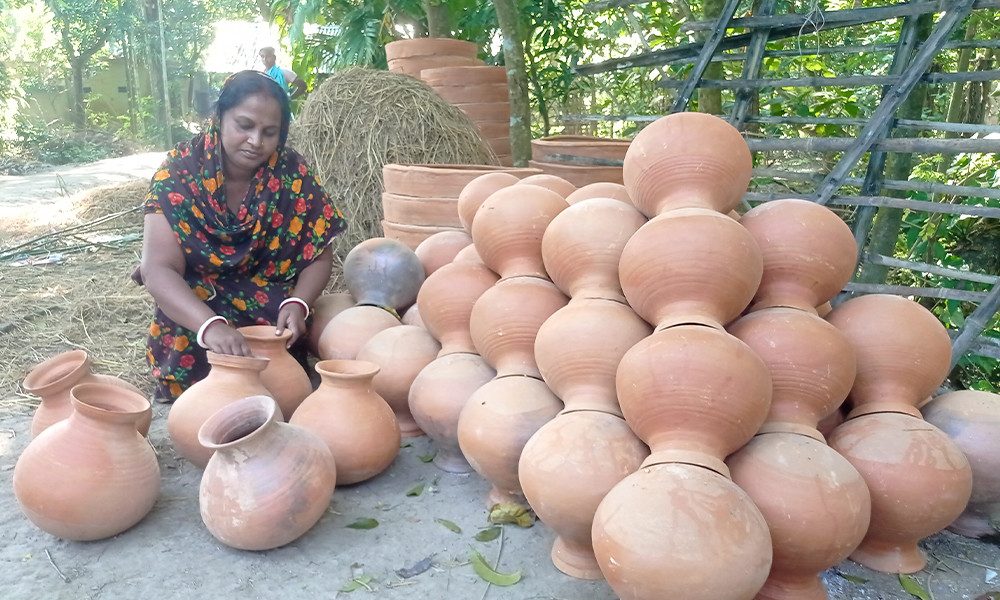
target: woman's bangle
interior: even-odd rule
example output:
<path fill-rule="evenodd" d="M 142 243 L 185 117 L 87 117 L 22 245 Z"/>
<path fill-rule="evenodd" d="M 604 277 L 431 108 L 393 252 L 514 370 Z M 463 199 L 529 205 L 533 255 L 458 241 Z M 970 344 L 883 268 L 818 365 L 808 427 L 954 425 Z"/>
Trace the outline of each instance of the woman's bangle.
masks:
<path fill-rule="evenodd" d="M 305 318 L 309 318 L 310 310 L 308 303 L 302 299 L 297 297 L 292 296 L 286 299 L 279 304 L 279 311 L 286 305 L 290 303 L 295 303 L 301 305 L 305 312 Z"/>
<path fill-rule="evenodd" d="M 214 315 L 205 321 L 200 327 L 197 333 L 196 340 L 197 345 L 206 349 L 208 348 L 204 341 L 204 335 L 209 326 L 216 322 L 221 321 L 228 323 L 228 320 L 224 317 L 220 315 Z"/>

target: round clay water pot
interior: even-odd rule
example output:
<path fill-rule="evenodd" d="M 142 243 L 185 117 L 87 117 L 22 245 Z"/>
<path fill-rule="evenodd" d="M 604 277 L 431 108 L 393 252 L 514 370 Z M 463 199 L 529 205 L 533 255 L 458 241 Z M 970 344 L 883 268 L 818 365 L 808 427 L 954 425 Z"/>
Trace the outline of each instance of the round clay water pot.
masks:
<path fill-rule="evenodd" d="M 404 325 L 411 325 L 420 327 L 426 329 L 425 325 L 419 312 L 418 304 L 414 304 L 402 315 L 401 322 Z"/>
<path fill-rule="evenodd" d="M 672 463 L 643 467 L 614 486 L 601 502 L 595 514 L 592 532 L 594 551 L 600 568 L 615 594 L 623 600 L 679 599 L 690 600 L 752 600 L 767 578 L 772 562 L 771 539 L 766 521 L 747 494 L 731 481 L 711 470 L 692 465 Z"/>
<path fill-rule="evenodd" d="M 213 536 L 226 545 L 243 550 L 265 550 L 289 544 L 307 531 L 327 512 L 336 482 L 336 467 L 329 449 L 319 436 L 303 428 L 282 422 L 279 409 L 271 397 L 250 396 L 230 404 L 209 418 L 199 431 L 199 441 L 214 452 L 202 477 L 199 492 L 199 505 L 203 521 Z"/>
<path fill-rule="evenodd" d="M 944 432 L 915 416 L 892 412 L 864 414 L 850 419 L 835 429 L 829 437 L 829 444 L 855 467 L 867 483 L 872 501 L 871 522 L 864 540 L 849 558 L 871 569 L 891 573 L 914 573 L 924 568 L 927 559 L 918 546 L 918 541 L 947 527 L 961 514 L 968 504 L 972 488 L 972 470 L 964 454 Z"/>
<path fill-rule="evenodd" d="M 569 206 L 564 199 L 554 192 L 541 187 L 516 184 L 495 192 L 485 200 L 476 213 L 471 232 L 475 247 L 486 266 L 504 278 L 520 276 L 546 277 L 541 250 L 543 234 L 552 220 Z"/>
<path fill-rule="evenodd" d="M 419 244 L 415 250 L 416 255 L 424 267 L 425 275 L 429 277 L 434 272 L 441 267 L 453 261 L 456 254 L 463 248 L 472 244 L 472 237 L 464 231 L 449 231 L 434 234 Z"/>
<path fill-rule="evenodd" d="M 431 335 L 441 343 L 440 356 L 457 352 L 476 353 L 470 331 L 470 319 L 473 307 L 478 299 L 498 281 L 498 275 L 479 262 L 471 261 L 459 261 L 445 265 L 428 277 L 418 294 L 417 305 L 421 310 L 424 325 Z"/>
<path fill-rule="evenodd" d="M 474 244 L 464 248 L 457 253 L 453 261 L 454 262 L 475 262 L 485 267 L 485 262 L 484 264 L 476 249 Z"/>
<path fill-rule="evenodd" d="M 669 211 L 645 224 L 628 240 L 622 252 L 619 268 L 620 283 L 629 304 L 639 315 L 658 328 L 685 323 L 697 323 L 721 327 L 738 317 L 753 297 L 760 281 L 763 266 L 761 252 L 752 236 L 738 223 L 722 214 L 705 209 L 678 209 Z"/>
<path fill-rule="evenodd" d="M 355 359 L 361 348 L 376 334 L 389 328 L 401 325 L 400 320 L 388 311 L 375 306 L 354 306 L 343 311 L 332 318 L 324 329 L 319 341 L 319 356 L 325 360 L 335 359 L 348 360 Z"/>
<path fill-rule="evenodd" d="M 417 424 L 435 443 L 437 450 L 433 462 L 438 468 L 450 473 L 467 473 L 473 470 L 462 453 L 458 440 L 458 421 L 462 410 L 473 393 L 495 377 L 496 371 L 478 355 L 473 353 L 460 352 L 446 354 L 437 358 L 420 371 L 410 387 L 409 400 L 410 410 Z"/>
<path fill-rule="evenodd" d="M 380 368 L 373 363 L 355 360 L 327 360 L 318 362 L 314 368 L 321 378 L 320 385 L 302 404 L 290 420 L 292 424 L 308 429 L 320 437 L 331 451 L 336 468 L 335 477 L 337 485 L 349 485 L 372 478 L 386 469 L 398 454 L 401 439 L 400 430 L 393 411 L 374 388 L 374 379 Z"/>
<path fill-rule="evenodd" d="M 531 185 L 545 188 L 557 194 L 564 199 L 575 191 L 577 187 L 568 181 L 558 176 L 545 173 L 538 173 L 540 174 L 530 175 L 520 180 L 516 185 Z"/>
<path fill-rule="evenodd" d="M 541 380 L 528 376 L 513 375 L 495 378 L 478 388 L 467 401 L 460 414 L 457 429 L 459 443 L 463 454 L 475 471 L 492 484 L 485 503 L 488 508 L 498 503 L 509 502 L 525 503 L 518 473 L 518 466 L 522 450 L 533 434 L 546 423 L 553 419 L 562 408 L 562 403 Z"/>
<path fill-rule="evenodd" d="M 679 208 L 698 207 L 725 213 L 735 209 L 740 203 L 751 179 L 752 157 L 742 134 L 725 120 L 708 114 L 693 112 L 681 112 L 662 117 L 646 127 L 635 136 L 625 156 L 623 169 L 624 183 L 635 206 L 649 218 Z"/>
<path fill-rule="evenodd" d="M 760 204 L 743 215 L 739 221 L 755 239 L 763 254 L 763 276 L 752 304 L 752 310 L 777 306 L 786 306 L 814 312 L 816 307 L 833 298 L 850 280 L 854 273 L 857 261 L 857 246 L 851 229 L 838 215 L 826 207 L 806 200 L 786 199 Z"/>
<path fill-rule="evenodd" d="M 292 415 L 301 402 L 313 391 L 309 377 L 302 365 L 288 352 L 286 345 L 292 334 L 291 330 L 285 329 L 280 336 L 275 334 L 276 328 L 272 325 L 252 325 L 238 328 L 250 346 L 253 355 L 269 359 L 267 366 L 260 374 L 261 380 L 279 406 L 283 415 Z"/>
<path fill-rule="evenodd" d="M 482 294 L 475 302 L 470 315 L 470 332 L 476 351 L 492 366 L 497 370 L 498 376 L 515 375 L 541 376 L 535 360 L 534 346 L 537 333 L 542 324 L 555 312 L 567 304 L 568 300 L 550 281 L 534 277 L 517 277 L 502 280 Z"/>
<path fill-rule="evenodd" d="M 136 422 L 149 408 L 149 402 L 141 395 L 113 385 L 101 383 L 81 383 L 71 389 L 72 412 L 64 419 L 47 428 L 31 441 L 18 459 L 13 472 L 13 489 L 23 512 L 40 529 L 62 539 L 81 541 L 104 539 L 125 531 L 143 519 L 153 507 L 159 492 L 160 472 L 156 457 L 150 445 L 136 430 Z"/>
<path fill-rule="evenodd" d="M 767 522 L 773 546 L 773 561 L 768 579 L 756 597 L 761 600 L 827 600 L 827 593 L 817 574 L 838 564 L 857 548 L 867 531 L 871 514 L 871 501 L 866 482 L 850 463 L 820 440 L 795 433 L 778 432 L 759 434 L 727 460 L 734 482 L 749 495 Z"/>
<path fill-rule="evenodd" d="M 424 268 L 414 251 L 399 241 L 386 238 L 371 238 L 356 245 L 344 258 L 343 269 L 345 284 L 350 293 L 360 305 L 371 305 L 401 311 L 413 304 L 420 287 L 425 279 Z"/>
<path fill-rule="evenodd" d="M 622 357 L 635 344 L 650 335 L 652 328 L 624 303 L 598 298 L 574 299 L 551 315 L 538 330 L 534 346 L 535 359 L 542 377 L 549 387 L 565 404 L 565 412 L 581 410 L 595 410 L 621 416 L 615 384 L 616 373 Z"/>
<path fill-rule="evenodd" d="M 441 346 L 428 331 L 420 327 L 407 325 L 401 325 L 376 333 L 358 352 L 357 360 L 371 362 L 379 367 L 379 371 L 374 377 L 374 391 L 385 400 L 395 413 L 396 419 L 403 437 L 415 437 L 423 434 L 410 412 L 408 399 L 411 385 L 419 373 L 438 356 Z"/>
<path fill-rule="evenodd" d="M 209 417 L 226 406 L 242 398 L 258 395 L 270 396 L 270 392 L 261 379 L 261 374 L 268 365 L 269 359 L 262 357 L 225 355 L 207 351 L 207 359 L 211 366 L 209 373 L 206 378 L 194 384 L 182 393 L 171 406 L 167 422 L 169 436 L 177 452 L 197 467 L 204 468 L 214 452 L 200 443 L 197 432 Z M 279 414 L 278 418 L 283 420 L 283 415 Z"/>
<path fill-rule="evenodd" d="M 349 293 L 341 292 L 329 294 L 323 294 L 315 301 L 312 307 L 307 341 L 307 345 L 311 353 L 315 356 L 319 356 L 319 339 L 323 330 L 332 318 L 344 310 L 356 305 L 356 301 Z"/>
<path fill-rule="evenodd" d="M 650 451 L 632 432 L 622 418 L 602 412 L 585 410 L 564 413 L 545 424 L 529 439 L 522 452 L 518 467 L 519 479 L 528 502 L 541 520 L 557 534 L 551 554 L 552 561 L 560 571 L 574 577 L 586 579 L 599 579 L 603 577 L 593 551 L 591 536 L 594 514 L 605 495 L 621 480 L 636 471 Z"/>
<path fill-rule="evenodd" d="M 894 295 L 874 294 L 853 298 L 838 306 L 825 318 L 842 332 L 854 350 L 857 358 L 857 375 L 848 400 L 854 408 L 876 404 L 883 406 L 912 407 L 933 394 L 948 374 L 951 356 L 951 340 L 941 322 L 928 310 L 916 302 Z"/>
<path fill-rule="evenodd" d="M 632 202 L 624 185 L 618 183 L 608 182 L 598 182 L 582 186 L 566 197 L 566 201 L 571 205 L 590 199 L 597 198 L 608 198 L 620 201 L 628 204 L 632 207 Z"/>
<path fill-rule="evenodd" d="M 989 535 L 997 535 L 998 531 L 993 523 L 1000 523 L 1000 455 L 997 451 L 997 442 L 1000 438 L 1000 396 L 989 392 L 962 390 L 939 395 L 921 408 L 925 420 L 939 428 L 950 437 L 968 458 L 972 470 L 973 486 L 969 504 L 963 513 L 949 525 L 948 529 L 965 537 L 981 537 Z"/>
<path fill-rule="evenodd" d="M 627 242 L 646 222 L 645 217 L 629 204 L 606 198 L 594 198 L 574 204 L 554 217 L 543 234 L 541 250 L 544 268 L 550 278 L 563 293 L 572 298 L 589 297 L 625 301 L 619 278 L 619 264 L 622 252 Z"/>
<path fill-rule="evenodd" d="M 480 175 L 465 185 L 458 197 L 458 212 L 461 223 L 467 232 L 471 232 L 473 219 L 483 202 L 490 196 L 501 189 L 511 186 L 519 181 L 518 177 L 512 174 L 504 172 L 497 172 Z"/>

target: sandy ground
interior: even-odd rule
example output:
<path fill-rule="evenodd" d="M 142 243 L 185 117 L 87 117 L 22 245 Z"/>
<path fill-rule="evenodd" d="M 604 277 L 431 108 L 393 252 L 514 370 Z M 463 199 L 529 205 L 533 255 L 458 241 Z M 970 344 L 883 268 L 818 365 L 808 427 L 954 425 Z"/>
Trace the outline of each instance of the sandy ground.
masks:
<path fill-rule="evenodd" d="M 166 432 L 167 406 L 157 404 L 149 441 L 157 451 L 162 475 L 161 494 L 151 513 L 137 526 L 111 539 L 87 543 L 65 542 L 37 529 L 21 514 L 10 483 L 16 459 L 30 440 L 29 429 L 32 407 L 19 398 L 0 399 L 0 599 L 113 599 L 144 596 L 159 600 L 195 598 L 375 598 L 603 600 L 617 597 L 604 581 L 580 581 L 563 575 L 551 565 L 549 554 L 554 534 L 540 522 L 528 529 L 506 524 L 502 538 L 487 542 L 474 541 L 473 536 L 488 525 L 485 496 L 489 486 L 478 475 L 450 475 L 419 459 L 433 452 L 433 442 L 424 437 L 410 439 L 387 471 L 370 481 L 337 490 L 329 511 L 307 535 L 283 548 L 265 552 L 242 552 L 223 546 L 212 537 L 201 522 L 197 499 L 200 472 L 175 453 Z M 921 542 L 929 557 L 928 568 L 914 576 L 937 600 L 973 599 L 1000 588 L 1000 547 L 942 532 Z M 848 560 L 822 574 L 833 600 L 900 600 L 915 597 L 904 590 L 897 576 L 874 572 Z M 120 177 L 149 177 L 162 155 L 158 153 L 59 171 L 66 186 L 121 182 Z M 22 178 L 0 177 L 0 247 L 3 239 L 3 209 L 32 202 L 59 202 L 58 180 L 51 172 Z M 521 571 L 523 579 L 511 587 L 490 586 L 476 575 L 467 560 L 472 547 L 503 572 Z M 404 579 L 396 571 L 411 568 L 429 558 L 431 566 L 420 574 Z M 357 530 L 345 527 L 360 518 L 374 518 L 380 523 L 375 529 Z M 348 593 L 339 590 L 358 577 L 368 585 Z M 443 518 L 461 527 L 457 534 L 435 521 Z M 0 390 L 17 390 L 16 381 L 0 381 Z M 419 496 L 405 494 L 420 482 L 426 487 Z M 134 324 L 139 332 L 145 323 Z"/>

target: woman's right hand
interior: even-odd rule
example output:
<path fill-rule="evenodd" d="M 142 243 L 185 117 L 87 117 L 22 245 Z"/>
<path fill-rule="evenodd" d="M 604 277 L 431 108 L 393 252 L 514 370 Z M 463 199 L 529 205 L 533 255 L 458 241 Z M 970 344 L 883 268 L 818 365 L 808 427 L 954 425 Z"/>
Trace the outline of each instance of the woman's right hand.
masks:
<path fill-rule="evenodd" d="M 252 356 L 249 345 L 241 333 L 221 320 L 210 324 L 204 331 L 202 338 L 208 350 L 215 353 L 242 356 Z"/>

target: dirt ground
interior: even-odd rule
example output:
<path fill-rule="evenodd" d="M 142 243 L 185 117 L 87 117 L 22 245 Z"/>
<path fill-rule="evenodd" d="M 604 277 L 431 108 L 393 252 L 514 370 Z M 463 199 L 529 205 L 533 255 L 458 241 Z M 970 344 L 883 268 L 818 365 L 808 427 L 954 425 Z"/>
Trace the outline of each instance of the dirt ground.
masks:
<path fill-rule="evenodd" d="M 36 529 L 20 512 L 10 482 L 16 459 L 30 441 L 29 426 L 35 403 L 19 386 L 33 361 L 79 346 L 96 357 L 95 371 L 118 375 L 149 392 L 140 350 L 151 304 L 139 289 L 129 287 L 124 267 L 137 259 L 138 243 L 123 248 L 73 255 L 54 265 L 16 267 L 0 263 L 0 461 L 0 599 L 111 599 L 145 596 L 160 600 L 193 598 L 398 598 L 600 600 L 616 598 L 607 583 L 576 580 L 558 572 L 548 558 L 554 534 L 540 522 L 528 529 L 506 524 L 500 538 L 484 543 L 472 537 L 488 525 L 485 498 L 488 486 L 478 475 L 449 475 L 420 459 L 433 453 L 433 442 L 424 437 L 408 440 L 390 469 L 371 481 L 337 489 L 329 511 L 307 535 L 283 548 L 265 552 L 241 552 L 221 545 L 204 528 L 197 508 L 200 471 L 175 454 L 166 432 L 167 405 L 156 405 L 149 441 L 157 452 L 162 475 L 161 494 L 151 513 L 137 526 L 111 539 L 86 543 L 66 542 Z M 60 194 L 135 177 L 148 178 L 162 156 L 155 153 L 23 177 L 0 177 L 0 252 L 14 239 L 23 239 L 25 210 L 33 214 L 40 232 L 55 223 L 69 223 L 78 195 Z M 934 600 L 973 599 L 1000 589 L 1000 546 L 941 532 L 921 542 L 929 557 L 927 569 L 913 576 Z M 822 575 L 833 600 L 891 600 L 912 598 L 895 575 L 874 572 L 847 560 Z M 490 585 L 476 575 L 468 560 L 473 547 L 502 572 L 521 571 L 522 579 L 510 588 Z M 94 282 L 106 282 L 107 289 L 92 301 L 99 306 L 65 300 Z M 361 518 L 376 518 L 379 526 L 365 531 L 346 527 Z M 462 530 L 457 534 L 436 519 L 451 521 Z M 353 591 L 340 591 L 354 581 L 366 582 Z M 418 483 L 425 485 L 420 495 L 407 495 Z"/>

